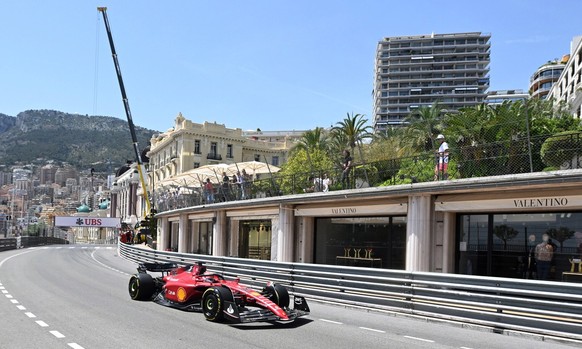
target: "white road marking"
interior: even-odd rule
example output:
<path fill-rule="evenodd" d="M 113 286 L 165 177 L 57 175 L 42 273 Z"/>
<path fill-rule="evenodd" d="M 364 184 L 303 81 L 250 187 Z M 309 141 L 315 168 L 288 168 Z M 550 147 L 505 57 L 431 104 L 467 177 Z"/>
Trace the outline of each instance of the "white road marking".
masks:
<path fill-rule="evenodd" d="M 106 268 L 111 270 L 122 274 L 128 276 L 132 275 L 127 273 L 126 273 L 117 269 L 111 267 L 97 260 L 94 255 L 96 251 L 93 251 L 91 254 L 91 258 L 96 262 Z"/>
<path fill-rule="evenodd" d="M 382 333 L 386 333 L 385 331 L 381 330 L 375 329 L 364 327 L 358 327 L 363 330 L 375 332 Z"/>
<path fill-rule="evenodd" d="M 48 323 L 47 325 L 44 321 L 39 320 L 35 322 L 37 323 L 37 324 L 42 327 L 48 327 Z"/>
<path fill-rule="evenodd" d="M 81 346 L 76 343 L 68 343 L 68 346 L 74 349 L 83 349 L 85 348 Z"/>
<path fill-rule="evenodd" d="M 19 305 L 16 307 L 20 310 L 26 310 L 26 306 L 25 308 L 23 305 Z"/>
<path fill-rule="evenodd" d="M 7 296 L 5 297 L 11 299 L 14 297 L 12 295 L 8 294 L 4 295 Z"/>
<path fill-rule="evenodd" d="M 27 312 L 24 314 L 30 318 L 36 318 L 36 314 L 35 316 L 34 314 L 30 312 Z"/>
<path fill-rule="evenodd" d="M 15 299 L 11 299 L 11 303 L 15 304 L 19 304 L 19 301 Z"/>
<path fill-rule="evenodd" d="M 57 331 L 48 331 L 52 334 L 57 338 L 64 338 L 65 336 L 59 332 Z"/>
<path fill-rule="evenodd" d="M 404 338 L 408 338 L 409 339 L 421 341 L 425 342 L 434 343 L 434 341 L 432 340 L 425 339 L 417 337 L 408 336 L 404 336 Z"/>
<path fill-rule="evenodd" d="M 2 293 L 5 294 L 10 293 L 8 291 L 4 289 L 3 291 L 2 289 Z"/>
<path fill-rule="evenodd" d="M 4 290 L 6 288 L 3 286 L 1 286 L 3 284 L 0 284 L 0 288 L 0 289 Z"/>
<path fill-rule="evenodd" d="M 319 319 L 324 322 L 340 325 L 343 325 L 343 323 L 335 321 L 324 319 Z"/>
<path fill-rule="evenodd" d="M 468 347 L 460 347 L 460 349 L 472 349 L 474 348 Z"/>

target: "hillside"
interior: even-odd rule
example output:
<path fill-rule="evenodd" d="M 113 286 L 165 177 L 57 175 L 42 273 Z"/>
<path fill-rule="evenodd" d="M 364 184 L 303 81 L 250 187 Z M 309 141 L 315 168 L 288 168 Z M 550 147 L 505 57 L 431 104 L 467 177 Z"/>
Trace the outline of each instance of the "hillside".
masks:
<path fill-rule="evenodd" d="M 93 166 L 98 171 L 105 171 L 108 163 L 117 168 L 128 159 L 135 159 L 132 141 L 127 121 L 116 118 L 104 116 L 87 116 L 75 114 L 70 114 L 52 110 L 28 110 L 18 114 L 16 117 L 0 114 L 0 165 L 12 165 L 18 163 L 42 163 L 48 160 L 53 160 L 59 163 L 68 163 L 80 169 L 86 169 Z M 142 150 L 149 145 L 149 140 L 155 131 L 135 126 L 139 146 Z"/>

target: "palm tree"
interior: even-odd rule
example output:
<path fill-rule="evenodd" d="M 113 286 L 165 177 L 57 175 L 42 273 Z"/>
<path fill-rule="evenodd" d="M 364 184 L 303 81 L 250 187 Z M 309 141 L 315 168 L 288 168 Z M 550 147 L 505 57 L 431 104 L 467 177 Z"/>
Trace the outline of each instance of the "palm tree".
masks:
<path fill-rule="evenodd" d="M 313 168 L 310 153 L 316 150 L 320 150 L 324 152 L 328 152 L 328 147 L 329 141 L 328 137 L 323 128 L 317 127 L 313 130 L 309 130 L 303 133 L 301 137 L 298 141 L 296 145 L 291 149 L 291 153 L 295 153 L 300 150 L 304 150 L 306 153 L 310 168 L 310 172 L 313 172 Z"/>
<path fill-rule="evenodd" d="M 433 150 L 434 148 L 433 140 L 442 127 L 441 114 L 442 110 L 437 101 L 430 106 L 422 106 L 405 118 L 404 121 L 406 125 L 405 132 L 410 147 L 415 150 L 423 152 Z"/>
<path fill-rule="evenodd" d="M 371 134 L 372 127 L 366 124 L 369 120 L 364 119 L 365 115 L 359 114 L 350 114 L 348 113 L 346 118 L 342 121 L 337 123 L 332 129 L 336 135 L 338 134 L 342 134 L 347 142 L 346 146 L 350 148 L 352 155 L 356 146 L 360 146 L 363 140 L 366 139 L 372 138 L 372 132 Z"/>
<path fill-rule="evenodd" d="M 351 151 L 350 153 L 354 155 L 354 149 L 358 146 L 361 163 L 365 163 L 362 153 L 361 147 L 363 142 L 363 140 L 372 138 L 372 127 L 366 124 L 368 120 L 364 118 L 366 116 L 362 114 L 355 114 L 351 114 L 347 113 L 347 117 L 342 121 L 337 123 L 332 129 L 334 137 L 341 137 L 346 143 L 345 145 L 349 147 Z M 364 167 L 364 173 L 368 183 L 367 173 Z"/>

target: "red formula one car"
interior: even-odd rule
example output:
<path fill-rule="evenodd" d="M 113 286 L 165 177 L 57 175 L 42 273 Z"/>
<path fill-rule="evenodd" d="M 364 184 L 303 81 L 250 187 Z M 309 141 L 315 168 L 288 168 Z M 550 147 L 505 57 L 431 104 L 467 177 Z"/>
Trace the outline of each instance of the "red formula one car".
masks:
<path fill-rule="evenodd" d="M 225 321 L 241 323 L 264 321 L 279 322 L 288 322 L 308 314 L 310 310 L 304 297 L 294 296 L 294 309 L 289 308 L 290 297 L 286 288 L 281 285 L 269 283 L 260 292 L 239 283 L 239 279 L 227 280 L 219 274 L 206 273 L 206 267 L 201 263 L 191 266 L 179 266 L 173 263 L 141 263 L 138 267 L 138 273 L 132 276 L 128 285 L 130 297 L 135 300 L 152 300 L 159 304 L 188 311 L 196 311 L 203 312 L 207 320 L 214 321 Z M 147 272 L 161 272 L 161 276 L 154 277 Z"/>

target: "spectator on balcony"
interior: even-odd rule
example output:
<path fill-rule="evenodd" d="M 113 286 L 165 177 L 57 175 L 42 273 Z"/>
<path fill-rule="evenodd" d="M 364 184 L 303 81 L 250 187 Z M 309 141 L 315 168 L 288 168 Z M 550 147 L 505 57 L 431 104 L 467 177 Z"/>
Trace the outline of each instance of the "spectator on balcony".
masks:
<path fill-rule="evenodd" d="M 228 175 L 223 170 L 222 177 L 222 183 L 221 187 L 223 199 L 224 201 L 228 201 L 232 199 L 230 193 L 230 179 Z"/>
<path fill-rule="evenodd" d="M 445 140 L 444 135 L 440 134 L 436 137 L 437 142 L 439 142 L 439 147 L 436 153 L 436 164 L 434 174 L 434 181 L 441 179 L 445 180 L 448 179 L 448 174 L 447 169 L 448 171 L 449 153 L 449 148 L 448 144 Z"/>
<path fill-rule="evenodd" d="M 204 190 L 206 202 L 207 204 L 211 204 L 214 203 L 214 189 L 213 185 L 210 180 L 210 178 L 207 178 L 205 183 L 204 184 Z"/>
<path fill-rule="evenodd" d="M 350 178 L 349 178 L 353 160 L 348 150 L 344 150 L 343 153 L 344 159 L 342 165 L 342 173 L 341 177 L 342 189 L 349 189 L 350 187 Z"/>
<path fill-rule="evenodd" d="M 235 200 L 239 200 L 240 198 L 240 186 L 238 182 L 238 178 L 237 174 L 233 174 L 231 181 L 231 187 L 233 195 L 233 197 Z"/>
<path fill-rule="evenodd" d="M 238 186 L 239 194 L 239 199 L 245 200 L 247 198 L 246 194 L 246 190 L 247 184 L 245 176 L 239 171 L 237 171 L 236 176 L 236 182 Z M 243 171 L 244 173 L 244 168 Z"/>
<path fill-rule="evenodd" d="M 322 181 L 322 190 L 323 192 L 327 192 L 329 191 L 329 187 L 331 184 L 331 179 L 329 178 L 327 173 L 324 173 Z"/>

